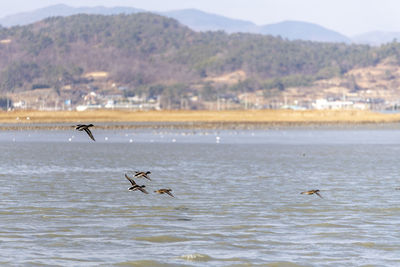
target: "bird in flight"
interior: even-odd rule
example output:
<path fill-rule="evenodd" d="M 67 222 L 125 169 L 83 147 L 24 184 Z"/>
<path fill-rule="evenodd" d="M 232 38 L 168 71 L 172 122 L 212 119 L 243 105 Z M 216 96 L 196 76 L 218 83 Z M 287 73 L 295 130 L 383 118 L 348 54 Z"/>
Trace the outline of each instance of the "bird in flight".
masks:
<path fill-rule="evenodd" d="M 89 128 L 89 127 L 93 127 L 95 125 L 91 124 L 87 125 L 83 124 L 80 124 L 76 125 L 76 130 L 81 131 L 85 131 L 94 142 L 95 140 L 95 139 L 92 134 Z"/>
<path fill-rule="evenodd" d="M 145 178 L 149 180 L 151 180 L 149 176 L 148 175 L 152 173 L 150 171 L 144 172 L 139 171 L 135 171 L 135 173 L 134 177 L 137 178 L 141 178 L 141 177 Z"/>
<path fill-rule="evenodd" d="M 324 198 L 317 192 L 320 192 L 320 190 L 316 189 L 318 190 L 312 190 L 301 192 L 301 194 L 311 195 L 314 194 L 318 195 L 320 198 Z"/>
<path fill-rule="evenodd" d="M 171 192 L 173 190 L 169 189 L 161 189 L 154 191 L 155 193 L 162 194 L 166 193 L 167 194 L 171 196 L 172 197 L 174 197 Z"/>
<path fill-rule="evenodd" d="M 137 185 L 136 182 L 125 174 L 126 179 L 128 179 L 128 181 L 133 185 L 129 188 L 127 189 L 130 191 L 134 191 L 139 190 L 144 193 L 147 194 L 149 193 L 144 189 L 145 187 L 145 185 L 140 185 L 142 186 Z"/>

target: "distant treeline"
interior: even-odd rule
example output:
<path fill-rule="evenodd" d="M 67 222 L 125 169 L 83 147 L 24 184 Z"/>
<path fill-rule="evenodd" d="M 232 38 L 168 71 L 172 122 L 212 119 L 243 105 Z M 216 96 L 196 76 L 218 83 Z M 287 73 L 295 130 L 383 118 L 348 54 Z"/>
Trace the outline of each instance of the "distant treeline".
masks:
<path fill-rule="evenodd" d="M 262 89 L 268 90 L 273 89 L 283 90 L 289 86 L 306 86 L 317 80 L 341 75 L 356 67 L 372 66 L 389 57 L 400 63 L 400 44 L 395 42 L 379 47 L 372 47 L 365 45 L 349 45 L 337 43 L 320 43 L 304 41 L 290 41 L 277 37 L 241 33 L 229 35 L 223 32 L 195 32 L 172 19 L 148 13 L 106 16 L 98 15 L 76 15 L 68 17 L 54 17 L 31 25 L 0 29 L 0 91 L 5 92 L 44 88 L 54 88 L 57 92 L 63 85 L 84 85 L 92 82 L 87 78 L 82 78 L 83 73 L 100 70 L 110 72 L 110 79 L 131 89 L 125 94 L 145 93 L 149 95 L 169 95 L 177 98 L 188 91 L 194 91 L 206 98 L 214 98 L 216 91 L 224 93 Z M 212 84 L 203 83 L 202 89 L 191 85 L 201 83 L 206 77 L 220 75 L 237 70 L 244 70 L 248 78 L 233 86 L 214 88 Z"/>

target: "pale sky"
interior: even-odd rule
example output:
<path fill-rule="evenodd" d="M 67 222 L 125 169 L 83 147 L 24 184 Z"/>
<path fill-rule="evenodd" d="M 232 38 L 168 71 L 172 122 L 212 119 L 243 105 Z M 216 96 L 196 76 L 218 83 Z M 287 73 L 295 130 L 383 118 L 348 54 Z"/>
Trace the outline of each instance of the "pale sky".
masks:
<path fill-rule="evenodd" d="M 395 31 L 400 32 L 400 1 L 396 0 L 0 0 L 0 17 L 17 13 L 29 11 L 48 6 L 61 3 L 75 7 L 84 6 L 105 6 L 109 7 L 118 6 L 124 6 L 144 9 L 150 11 L 166 11 L 179 9 L 194 8 L 208 12 L 233 18 L 251 21 L 259 25 L 274 23 L 286 20 L 296 20 L 314 23 L 349 36 L 370 31 Z"/>

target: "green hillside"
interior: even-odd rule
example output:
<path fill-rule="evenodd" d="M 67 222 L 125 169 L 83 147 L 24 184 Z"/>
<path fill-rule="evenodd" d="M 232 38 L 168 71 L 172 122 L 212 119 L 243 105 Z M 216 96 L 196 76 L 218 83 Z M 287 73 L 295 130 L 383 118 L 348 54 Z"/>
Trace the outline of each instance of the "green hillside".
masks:
<path fill-rule="evenodd" d="M 58 93 L 65 85 L 75 88 L 91 86 L 93 79 L 83 74 L 102 70 L 108 73 L 107 80 L 127 89 L 124 94 L 144 93 L 150 96 L 168 94 L 177 97 L 188 92 L 195 94 L 200 90 L 203 97 L 213 98 L 217 89 L 224 93 L 243 91 L 279 89 L 283 90 L 289 86 L 307 85 L 317 80 L 341 75 L 351 69 L 375 65 L 387 57 L 400 58 L 400 46 L 397 42 L 378 48 L 362 45 L 349 45 L 334 43 L 321 43 L 301 41 L 290 41 L 275 37 L 252 34 L 227 34 L 223 32 L 195 32 L 172 19 L 148 13 L 140 13 L 129 15 L 79 15 L 50 18 L 34 24 L 9 28 L 0 28 L 0 89 L 2 93 L 32 90 L 43 88 L 52 88 Z M 214 77 L 239 70 L 246 72 L 246 79 L 235 84 L 217 88 L 207 81 L 206 77 Z"/>

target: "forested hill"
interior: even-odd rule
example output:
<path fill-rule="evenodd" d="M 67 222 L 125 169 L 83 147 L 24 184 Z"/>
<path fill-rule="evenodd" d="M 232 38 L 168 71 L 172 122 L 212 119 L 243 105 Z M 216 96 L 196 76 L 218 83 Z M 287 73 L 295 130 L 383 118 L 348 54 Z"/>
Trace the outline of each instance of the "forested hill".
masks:
<path fill-rule="evenodd" d="M 308 84 L 315 80 L 340 75 L 355 67 L 373 65 L 390 56 L 400 60 L 400 45 L 395 42 L 379 48 L 360 45 L 349 45 L 334 43 L 320 43 L 301 41 L 290 41 L 275 37 L 251 34 L 227 34 L 223 32 L 195 32 L 172 19 L 148 13 L 105 16 L 99 15 L 79 15 L 50 18 L 34 24 L 9 28 L 0 28 L 0 88 L 3 92 L 14 91 L 23 91 L 43 87 L 58 89 L 66 85 L 77 85 L 90 83 L 83 74 L 98 71 L 108 72 L 108 80 L 128 88 L 140 88 L 145 91 L 151 86 L 157 84 L 165 85 L 176 84 L 188 85 L 201 83 L 208 77 L 212 77 L 239 70 L 246 72 L 246 80 L 235 86 L 235 90 L 240 90 L 244 86 L 246 90 Z"/>

